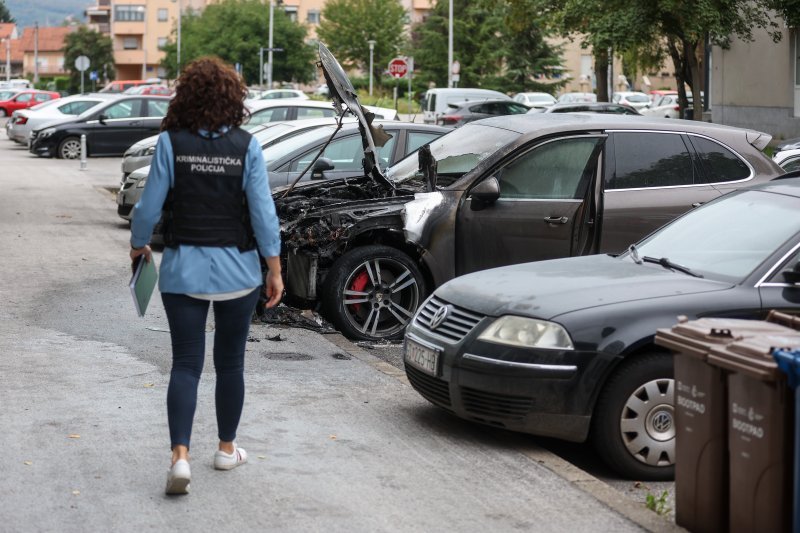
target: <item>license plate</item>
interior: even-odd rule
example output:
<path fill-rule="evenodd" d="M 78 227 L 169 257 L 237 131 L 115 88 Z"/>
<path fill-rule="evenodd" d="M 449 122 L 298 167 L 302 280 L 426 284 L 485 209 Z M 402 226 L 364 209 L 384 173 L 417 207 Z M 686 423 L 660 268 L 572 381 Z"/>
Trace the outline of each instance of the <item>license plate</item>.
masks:
<path fill-rule="evenodd" d="M 409 364 L 431 375 L 436 376 L 438 368 L 438 362 L 440 351 L 435 349 L 429 348 L 407 338 L 406 342 L 404 358 Z"/>

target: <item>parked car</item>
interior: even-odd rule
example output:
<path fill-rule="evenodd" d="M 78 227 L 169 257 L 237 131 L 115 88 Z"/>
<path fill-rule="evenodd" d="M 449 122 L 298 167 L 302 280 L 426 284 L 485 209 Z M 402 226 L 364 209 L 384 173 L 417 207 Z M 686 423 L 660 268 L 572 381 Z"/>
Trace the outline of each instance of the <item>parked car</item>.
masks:
<path fill-rule="evenodd" d="M 596 102 L 594 103 L 558 103 L 543 110 L 534 108 L 529 111 L 529 113 L 543 112 L 546 113 L 594 113 L 623 115 L 641 115 L 636 109 L 624 104 L 618 104 L 603 102 Z"/>
<path fill-rule="evenodd" d="M 28 143 L 32 131 L 39 129 L 46 124 L 66 120 L 79 115 L 96 106 L 108 101 L 114 96 L 96 93 L 92 94 L 70 96 L 52 100 L 26 110 L 15 111 L 6 126 L 8 137 L 17 142 L 24 144 Z"/>
<path fill-rule="evenodd" d="M 262 92 L 256 99 L 263 100 L 282 99 L 291 98 L 305 100 L 309 99 L 305 93 L 299 90 L 291 89 L 270 89 Z"/>
<path fill-rule="evenodd" d="M 164 85 L 147 84 L 145 85 L 140 85 L 128 88 L 122 94 L 141 95 L 151 95 L 172 96 L 174 93 L 174 89 Z"/>
<path fill-rule="evenodd" d="M 0 81 L 0 90 L 13 89 L 21 90 L 24 89 L 34 89 L 33 84 L 30 80 L 22 78 L 17 78 L 6 81 Z"/>
<path fill-rule="evenodd" d="M 150 79 L 146 80 L 119 80 L 111 81 L 98 92 L 105 93 L 122 93 L 131 88 L 144 85 L 158 84 L 162 83 L 160 79 Z"/>
<path fill-rule="evenodd" d="M 450 104 L 456 104 L 468 101 L 503 100 L 512 101 L 508 96 L 500 92 L 491 90 L 472 88 L 434 88 L 426 91 L 423 101 L 423 122 L 429 124 L 436 124 L 439 116 L 448 111 Z"/>
<path fill-rule="evenodd" d="M 329 144 L 324 146 L 335 130 L 335 126 L 322 126 L 300 134 L 264 150 L 264 156 L 269 173 L 269 181 L 272 188 L 288 185 L 298 178 L 324 147 L 313 168 L 304 175 L 304 181 L 355 177 L 363 175 L 364 150 L 358 124 L 352 123 L 342 127 Z M 391 136 L 383 146 L 379 146 L 376 153 L 378 164 L 384 169 L 402 159 L 422 146 L 431 142 L 450 130 L 439 126 L 392 121 L 373 121 L 372 126 L 382 128 L 385 133 Z"/>
<path fill-rule="evenodd" d="M 108 101 L 70 120 L 36 129 L 31 134 L 30 152 L 39 156 L 72 159 L 80 157 L 80 136 L 86 134 L 87 156 L 119 156 L 134 143 L 159 131 L 170 101 L 170 97 L 156 96 L 129 96 L 125 95 Z"/>
<path fill-rule="evenodd" d="M 800 179 L 785 179 L 734 192 L 684 215 L 618 256 L 598 255 L 523 264 L 474 273 L 448 282 L 434 292 L 413 319 L 406 334 L 405 365 L 409 381 L 422 396 L 462 418 L 512 430 L 580 442 L 590 438 L 602 458 L 619 473 L 634 480 L 668 479 L 674 476 L 675 439 L 673 362 L 671 354 L 653 343 L 656 329 L 674 326 L 678 316 L 763 319 L 771 308 L 800 313 Z"/>
<path fill-rule="evenodd" d="M 651 104 L 650 97 L 645 93 L 634 91 L 620 91 L 614 93 L 610 102 L 615 103 L 628 105 L 638 110 L 643 109 Z"/>
<path fill-rule="evenodd" d="M 0 91 L 0 98 L 4 94 L 6 98 L 0 101 L 0 117 L 10 116 L 14 111 L 26 109 L 30 108 L 41 103 L 60 98 L 60 94 L 56 92 L 30 89 L 25 89 L 17 91 L 10 90 L 8 91 Z"/>
<path fill-rule="evenodd" d="M 522 92 L 524 93 L 519 93 L 514 96 L 514 101 L 533 108 L 546 108 L 556 104 L 556 98 L 549 93 L 537 92 Z"/>
<path fill-rule="evenodd" d="M 615 115 L 545 113 L 496 117 L 466 124 L 441 137 L 383 172 L 373 152 L 365 152 L 363 177 L 310 183 L 274 195 L 281 224 L 288 301 L 319 308 L 343 333 L 352 338 L 374 340 L 399 337 L 430 291 L 456 276 L 488 268 L 531 261 L 607 252 L 618 252 L 684 212 L 740 187 L 769 180 L 783 173 L 762 151 L 772 137 L 755 131 L 693 121 L 671 121 Z M 319 50 L 330 81 L 333 101 L 355 105 L 350 82 L 323 44 Z M 364 146 L 375 146 L 371 131 L 364 127 Z"/>
<path fill-rule="evenodd" d="M 781 151 L 796 149 L 800 149 L 800 138 L 791 138 L 793 139 L 788 139 L 781 142 L 776 145 L 776 151 L 780 152 Z"/>
<path fill-rule="evenodd" d="M 506 99 L 492 100 L 470 101 L 454 103 L 449 104 L 449 109 L 437 117 L 436 121 L 437 125 L 456 127 L 477 120 L 494 116 L 524 114 L 528 112 L 531 108 L 521 103 Z"/>
<path fill-rule="evenodd" d="M 677 91 L 673 94 L 666 94 L 655 97 L 650 105 L 640 110 L 641 114 L 649 116 L 677 119 L 681 117 Z M 687 93 L 687 98 L 689 107 L 693 106 L 693 99 L 691 93 Z"/>
<path fill-rule="evenodd" d="M 800 170 L 800 148 L 798 149 L 793 149 L 777 152 L 773 157 L 773 161 L 781 167 L 787 173 Z"/>
<path fill-rule="evenodd" d="M 335 118 L 337 114 L 330 102 L 296 99 L 273 99 L 269 100 L 246 100 L 246 107 L 250 113 L 250 117 L 247 122 L 256 125 L 271 122 L 325 118 Z M 369 106 L 363 106 L 375 114 L 377 119 L 397 120 L 398 116 L 396 111 L 392 109 Z"/>
<path fill-rule="evenodd" d="M 594 93 L 580 92 L 568 92 L 560 95 L 557 100 L 557 103 L 588 103 L 597 102 L 597 97 Z"/>

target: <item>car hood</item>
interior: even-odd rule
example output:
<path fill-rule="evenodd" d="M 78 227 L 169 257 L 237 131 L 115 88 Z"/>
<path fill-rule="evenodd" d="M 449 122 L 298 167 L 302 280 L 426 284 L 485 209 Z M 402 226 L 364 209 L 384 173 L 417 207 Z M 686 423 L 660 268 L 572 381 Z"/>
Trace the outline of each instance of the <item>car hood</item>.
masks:
<path fill-rule="evenodd" d="M 729 289 L 733 284 L 693 277 L 650 264 L 639 264 L 605 255 L 594 255 L 522 264 L 482 271 L 456 278 L 437 289 L 436 296 L 455 305 L 490 316 L 512 314 L 545 319 L 551 319 L 560 315 L 589 308 L 663 297 L 703 293 Z"/>
<path fill-rule="evenodd" d="M 381 185 L 393 189 L 395 185 L 386 178 L 377 162 L 376 155 L 376 148 L 386 143 L 390 137 L 380 133 L 377 128 L 373 128 L 371 124 L 375 117 L 373 113 L 365 109 L 360 103 L 355 89 L 340 64 L 324 44 L 320 42 L 319 47 L 320 66 L 323 72 L 329 90 L 329 94 L 340 117 L 348 109 L 358 119 L 365 152 L 364 165 L 365 174 Z"/>
<path fill-rule="evenodd" d="M 37 126 L 36 130 L 37 132 L 50 127 L 57 127 L 72 124 L 77 122 L 75 116 L 70 116 L 63 118 L 57 118 L 53 120 L 48 121 L 43 124 Z"/>

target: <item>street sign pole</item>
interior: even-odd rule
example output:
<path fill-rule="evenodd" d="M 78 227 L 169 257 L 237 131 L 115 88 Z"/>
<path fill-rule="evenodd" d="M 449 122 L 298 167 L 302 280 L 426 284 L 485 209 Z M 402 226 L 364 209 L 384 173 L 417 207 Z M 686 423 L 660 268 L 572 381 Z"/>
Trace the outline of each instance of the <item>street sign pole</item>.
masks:
<path fill-rule="evenodd" d="M 80 71 L 81 75 L 81 94 L 84 94 L 84 77 L 85 71 L 90 67 L 90 61 L 88 57 L 83 54 L 75 59 L 74 65 L 76 69 Z"/>

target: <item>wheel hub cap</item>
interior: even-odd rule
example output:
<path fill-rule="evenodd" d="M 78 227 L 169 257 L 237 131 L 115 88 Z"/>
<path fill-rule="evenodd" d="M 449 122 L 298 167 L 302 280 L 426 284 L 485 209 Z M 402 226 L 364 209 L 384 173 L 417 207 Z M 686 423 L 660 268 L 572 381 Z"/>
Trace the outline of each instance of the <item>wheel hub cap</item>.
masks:
<path fill-rule="evenodd" d="M 674 415 L 674 379 L 656 379 L 643 384 L 632 393 L 624 405 L 620 419 L 620 430 L 622 439 L 629 453 L 639 461 L 647 465 L 660 467 L 675 464 L 675 437 L 676 431 Z"/>

